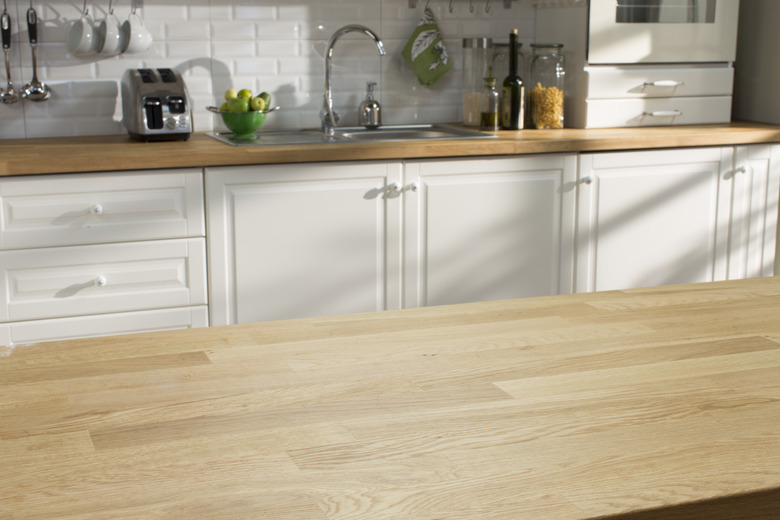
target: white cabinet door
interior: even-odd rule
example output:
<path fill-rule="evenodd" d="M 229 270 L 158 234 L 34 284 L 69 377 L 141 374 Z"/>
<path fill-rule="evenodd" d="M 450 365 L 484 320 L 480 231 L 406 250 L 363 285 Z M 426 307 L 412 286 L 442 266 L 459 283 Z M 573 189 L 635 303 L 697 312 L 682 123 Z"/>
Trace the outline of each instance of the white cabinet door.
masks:
<path fill-rule="evenodd" d="M 198 305 L 207 304 L 205 242 L 203 238 L 181 239 L 7 251 L 0 251 L 0 321 L 16 321 Z"/>
<path fill-rule="evenodd" d="M 581 154 L 579 180 L 576 288 L 578 292 L 717 280 L 726 279 L 727 267 L 733 149 L 729 148 L 702 148 L 657 151 Z"/>
<path fill-rule="evenodd" d="M 203 236 L 205 231 L 203 199 L 202 170 L 198 169 L 169 170 L 10 177 L 0 180 L 0 250 L 134 241 Z"/>
<path fill-rule="evenodd" d="M 780 195 L 780 145 L 750 145 L 736 148 L 733 170 L 734 191 L 729 256 L 728 279 L 737 279 L 751 277 L 772 276 L 774 272 L 778 215 L 778 199 Z"/>
<path fill-rule="evenodd" d="M 0 325 L 0 357 L 6 350 L 3 346 L 24 345 L 39 342 L 101 336 L 203 327 L 208 326 L 208 310 L 206 306 L 193 306 L 189 307 L 150 310 L 124 313 L 115 313 L 9 323 Z"/>
<path fill-rule="evenodd" d="M 405 287 L 404 306 L 409 307 L 514 298 L 572 292 L 574 224 L 576 191 L 576 155 L 554 155 L 523 157 L 408 161 L 405 167 L 404 212 Z"/>
<path fill-rule="evenodd" d="M 209 247 L 211 324 L 216 325 L 380 310 L 400 307 L 400 202 L 389 203 L 401 193 L 390 186 L 401 183 L 401 163 L 351 162 L 344 163 L 306 164 L 211 168 L 206 169 Z"/>

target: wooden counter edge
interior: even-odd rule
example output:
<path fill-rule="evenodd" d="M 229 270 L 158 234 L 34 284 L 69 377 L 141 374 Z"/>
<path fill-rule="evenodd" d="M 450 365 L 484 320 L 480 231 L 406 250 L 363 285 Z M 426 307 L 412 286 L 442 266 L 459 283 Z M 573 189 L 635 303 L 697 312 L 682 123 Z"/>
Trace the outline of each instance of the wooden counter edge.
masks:
<path fill-rule="evenodd" d="M 176 141 L 143 143 L 123 135 L 12 140 L 0 141 L 0 176 L 114 171 L 263 164 L 376 160 L 390 160 L 554 153 L 566 153 L 774 143 L 780 143 L 780 125 L 742 122 L 732 124 L 667 127 L 500 131 L 496 139 L 474 140 L 413 141 L 407 142 L 233 147 L 217 141 L 203 133 L 195 133 L 186 141 Z"/>

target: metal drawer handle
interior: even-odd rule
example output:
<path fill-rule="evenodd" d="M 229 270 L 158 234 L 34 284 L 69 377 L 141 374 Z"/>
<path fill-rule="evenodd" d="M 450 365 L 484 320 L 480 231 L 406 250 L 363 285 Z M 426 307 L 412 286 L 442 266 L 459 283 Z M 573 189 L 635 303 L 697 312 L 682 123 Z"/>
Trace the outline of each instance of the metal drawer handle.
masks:
<path fill-rule="evenodd" d="M 739 174 L 747 174 L 752 173 L 752 167 L 748 165 L 743 165 L 736 169 L 736 173 Z"/>
<path fill-rule="evenodd" d="M 592 184 L 593 181 L 592 177 L 588 176 L 581 178 L 581 182 L 588 185 Z"/>
<path fill-rule="evenodd" d="M 89 210 L 89 214 L 96 215 L 101 214 L 104 212 L 104 208 L 99 204 L 94 204 Z"/>
<path fill-rule="evenodd" d="M 103 287 L 107 285 L 107 280 L 104 276 L 100 276 L 94 280 L 94 285 L 99 287 Z"/>
<path fill-rule="evenodd" d="M 660 81 L 647 82 L 643 82 L 643 86 L 648 87 L 646 86 L 667 87 L 674 87 L 683 86 L 685 82 L 673 80 L 658 80 Z"/>
<path fill-rule="evenodd" d="M 655 117 L 676 117 L 684 115 L 680 110 L 668 110 L 666 111 L 662 111 L 644 112 L 642 116 Z"/>

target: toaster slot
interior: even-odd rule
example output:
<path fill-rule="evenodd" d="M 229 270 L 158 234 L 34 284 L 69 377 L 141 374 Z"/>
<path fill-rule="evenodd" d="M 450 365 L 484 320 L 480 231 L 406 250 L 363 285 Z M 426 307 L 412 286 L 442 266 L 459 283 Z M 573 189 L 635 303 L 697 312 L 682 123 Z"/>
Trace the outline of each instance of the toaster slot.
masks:
<path fill-rule="evenodd" d="M 144 97 L 144 107 L 146 118 L 146 125 L 148 129 L 163 129 L 163 108 L 160 98 L 152 97 Z"/>
<path fill-rule="evenodd" d="M 139 74 L 143 83 L 156 83 L 156 78 L 152 69 L 142 68 L 137 70 Z"/>
<path fill-rule="evenodd" d="M 163 83 L 175 83 L 177 80 L 175 73 L 169 68 L 158 68 L 157 70 L 161 78 Z"/>

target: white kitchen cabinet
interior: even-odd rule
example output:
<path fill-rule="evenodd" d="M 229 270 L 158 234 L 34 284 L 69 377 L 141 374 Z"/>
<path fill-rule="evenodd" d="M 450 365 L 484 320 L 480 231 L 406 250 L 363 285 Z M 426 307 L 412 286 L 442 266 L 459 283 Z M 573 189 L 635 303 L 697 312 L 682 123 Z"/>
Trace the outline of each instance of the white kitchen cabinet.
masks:
<path fill-rule="evenodd" d="M 459 303 L 573 292 L 573 259 L 576 188 L 576 155 L 551 155 L 522 157 L 408 161 L 406 165 L 404 230 L 405 278 L 404 307 Z"/>
<path fill-rule="evenodd" d="M 276 165 L 206 168 L 209 246 L 211 323 L 215 325 L 400 308 L 400 234 L 401 203 L 395 200 L 401 193 L 392 187 L 402 182 L 401 162 L 346 162 L 339 163 Z"/>
<path fill-rule="evenodd" d="M 204 211 L 202 170 L 198 169 L 168 170 L 0 178 L 0 343 L 8 344 L 208 325 Z"/>
<path fill-rule="evenodd" d="M 578 218 L 576 273 L 576 291 L 608 290 L 691 282 L 701 282 L 771 274 L 774 256 L 780 169 L 777 146 L 756 145 L 743 147 L 725 147 L 629 152 L 581 154 L 578 181 Z"/>
<path fill-rule="evenodd" d="M 322 164 L 210 168 L 206 172 L 209 247 L 211 323 L 222 324 L 323 315 L 571 292 L 572 286 L 576 155 L 417 161 Z"/>

